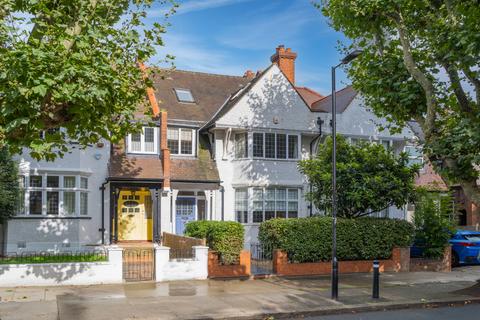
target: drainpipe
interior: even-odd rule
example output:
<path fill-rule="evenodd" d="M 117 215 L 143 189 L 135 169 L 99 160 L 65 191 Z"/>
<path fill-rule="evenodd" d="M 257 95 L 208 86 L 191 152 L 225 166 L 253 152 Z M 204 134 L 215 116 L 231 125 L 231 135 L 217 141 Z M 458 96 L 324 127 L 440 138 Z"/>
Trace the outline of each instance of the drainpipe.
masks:
<path fill-rule="evenodd" d="M 105 186 L 108 182 L 107 179 L 106 181 L 102 183 L 101 187 L 99 188 L 101 191 L 101 202 L 102 206 L 101 207 L 101 229 L 98 231 L 101 231 L 102 235 L 102 245 L 105 245 L 105 219 L 104 221 L 105 213 L 104 202 L 105 198 L 104 196 Z"/>
<path fill-rule="evenodd" d="M 224 193 L 225 191 L 223 186 L 221 185 L 220 184 L 221 200 L 221 221 L 224 221 L 224 210 L 225 198 Z"/>
<path fill-rule="evenodd" d="M 318 135 L 314 137 L 310 143 L 310 159 L 313 159 L 313 147 L 316 141 L 321 137 L 322 133 L 322 125 L 324 122 L 319 116 L 317 119 L 317 123 L 319 127 L 319 133 Z M 314 201 L 310 200 L 309 210 L 310 212 L 310 216 L 314 215 L 313 214 L 313 202 Z M 310 181 L 309 186 L 310 193 L 312 193 L 313 189 L 312 184 Z"/>

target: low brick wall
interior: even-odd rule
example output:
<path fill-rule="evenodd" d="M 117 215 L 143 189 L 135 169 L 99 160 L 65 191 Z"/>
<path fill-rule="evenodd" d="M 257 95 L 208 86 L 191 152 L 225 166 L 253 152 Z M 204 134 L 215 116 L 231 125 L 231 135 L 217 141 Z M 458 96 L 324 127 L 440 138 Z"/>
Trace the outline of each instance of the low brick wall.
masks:
<path fill-rule="evenodd" d="M 251 268 L 250 260 L 250 251 L 246 250 L 243 250 L 240 255 L 239 264 L 235 265 L 224 265 L 220 264 L 218 254 L 213 251 L 209 251 L 208 258 L 208 278 L 226 278 L 243 277 L 247 277 L 251 275 L 250 266 Z"/>
<path fill-rule="evenodd" d="M 274 250 L 273 265 L 274 273 L 280 276 L 294 276 L 331 274 L 331 262 L 301 263 L 289 263 L 287 253 L 280 250 Z M 387 260 L 380 260 L 380 272 L 408 272 L 410 267 L 410 248 L 394 248 L 392 252 L 392 257 Z M 360 260 L 356 261 L 339 261 L 339 273 L 365 273 L 373 271 L 373 261 L 369 260 Z"/>
<path fill-rule="evenodd" d="M 447 246 L 445 249 L 444 254 L 442 259 L 430 259 L 416 258 L 412 258 L 410 262 L 410 271 L 413 272 L 425 271 L 440 272 L 451 272 L 451 246 Z"/>

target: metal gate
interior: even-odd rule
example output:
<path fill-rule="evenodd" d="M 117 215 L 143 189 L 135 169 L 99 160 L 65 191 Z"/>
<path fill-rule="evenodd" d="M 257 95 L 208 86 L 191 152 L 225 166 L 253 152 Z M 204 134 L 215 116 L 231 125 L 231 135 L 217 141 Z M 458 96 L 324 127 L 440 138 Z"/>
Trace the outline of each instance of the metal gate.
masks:
<path fill-rule="evenodd" d="M 273 273 L 273 251 L 271 247 L 263 245 L 259 243 L 250 243 L 251 261 L 251 273 L 254 275 L 269 275 Z"/>
<path fill-rule="evenodd" d="M 148 281 L 154 279 L 154 259 L 153 248 L 124 248 L 123 253 L 123 279 L 126 281 Z"/>

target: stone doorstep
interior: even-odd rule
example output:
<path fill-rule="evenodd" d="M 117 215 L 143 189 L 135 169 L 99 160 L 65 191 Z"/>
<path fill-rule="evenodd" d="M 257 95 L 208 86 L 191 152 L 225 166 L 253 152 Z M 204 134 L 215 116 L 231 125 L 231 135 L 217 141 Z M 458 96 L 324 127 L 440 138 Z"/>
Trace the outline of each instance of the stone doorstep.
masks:
<path fill-rule="evenodd" d="M 448 307 L 460 307 L 473 304 L 480 304 L 480 298 L 473 298 L 471 299 L 441 300 L 434 300 L 426 302 L 405 302 L 396 304 L 388 302 L 379 302 L 371 300 L 370 305 L 349 305 L 339 306 L 339 305 L 320 308 L 316 310 L 272 313 L 260 313 L 243 316 L 221 317 L 216 317 L 213 315 L 193 317 L 194 318 L 185 318 L 185 320 L 199 320 L 208 319 L 213 320 L 218 319 L 241 320 L 250 320 L 267 319 L 271 317 L 274 319 L 284 319 L 301 318 L 322 316 L 374 312 L 411 309 L 422 309 Z"/>

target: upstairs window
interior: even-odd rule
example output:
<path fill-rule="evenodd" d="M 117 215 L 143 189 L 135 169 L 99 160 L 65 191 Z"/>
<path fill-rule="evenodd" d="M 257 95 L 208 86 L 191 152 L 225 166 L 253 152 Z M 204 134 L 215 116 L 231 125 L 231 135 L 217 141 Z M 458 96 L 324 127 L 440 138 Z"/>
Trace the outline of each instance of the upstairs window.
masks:
<path fill-rule="evenodd" d="M 141 132 L 130 134 L 128 137 L 128 152 L 133 153 L 140 153 L 153 154 L 157 153 L 157 145 L 158 129 L 151 127 L 143 127 Z"/>
<path fill-rule="evenodd" d="M 276 133 L 253 133 L 253 157 L 256 158 L 279 159 L 298 159 L 298 135 L 291 135 Z"/>
<path fill-rule="evenodd" d="M 244 133 L 239 133 L 235 134 L 235 158 L 238 159 L 247 158 L 248 156 L 248 136 L 246 132 Z"/>
<path fill-rule="evenodd" d="M 173 128 L 169 127 L 167 131 L 167 145 L 169 149 L 171 154 L 176 155 L 194 155 L 194 133 L 193 129 L 185 128 Z"/>
<path fill-rule="evenodd" d="M 423 152 L 421 147 L 412 145 L 409 145 L 405 146 L 404 150 L 408 155 L 409 160 L 407 165 L 411 166 L 415 164 L 423 165 Z"/>
<path fill-rule="evenodd" d="M 179 102 L 194 103 L 195 101 L 192 94 L 190 90 L 186 89 L 179 89 L 175 88 L 174 90 L 177 98 Z"/>

